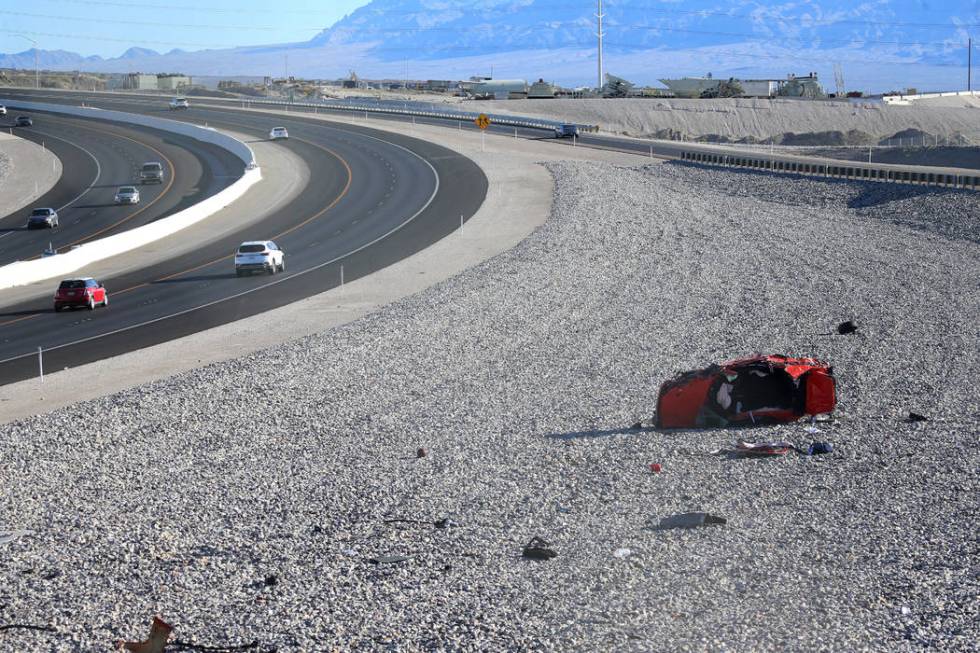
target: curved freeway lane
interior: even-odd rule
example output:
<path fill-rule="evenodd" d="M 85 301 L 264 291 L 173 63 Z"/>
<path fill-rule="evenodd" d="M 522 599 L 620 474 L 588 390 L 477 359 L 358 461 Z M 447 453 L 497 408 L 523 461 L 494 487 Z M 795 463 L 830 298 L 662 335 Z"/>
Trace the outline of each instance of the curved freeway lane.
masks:
<path fill-rule="evenodd" d="M 114 123 L 106 123 L 32 111 L 34 127 L 14 129 L 18 136 L 42 144 L 62 160 L 63 175 L 57 184 L 28 207 L 0 219 L 0 265 L 37 257 L 50 243 L 58 250 L 148 223 L 192 205 L 230 185 L 243 173 L 242 161 L 222 149 L 187 137 Z M 50 230 L 27 230 L 25 226 L 30 209 L 39 206 L 53 207 L 59 212 L 60 227 Z M 137 183 L 139 167 L 146 161 L 160 161 L 165 167 L 165 183 L 141 186 Z M 134 183 L 140 188 L 141 202 L 137 205 L 113 205 L 113 198 L 117 187 Z"/>
<path fill-rule="evenodd" d="M 37 347 L 43 347 L 45 369 L 62 369 L 165 341 L 280 306 L 339 285 L 342 267 L 345 281 L 351 281 L 411 255 L 459 228 L 461 216 L 468 218 L 480 207 L 487 191 L 487 179 L 471 160 L 447 149 L 426 142 L 354 126 L 340 126 L 296 118 L 275 119 L 289 129 L 291 139 L 279 143 L 302 157 L 314 175 L 304 192 L 258 224 L 213 242 L 204 243 L 195 251 L 123 276 L 103 280 L 110 292 L 110 308 L 54 313 L 48 297 L 0 309 L 0 384 L 37 375 Z M 286 252 L 287 270 L 283 275 L 236 278 L 231 257 L 241 240 L 274 238 Z M 174 117 L 265 138 L 272 122 L 268 116 L 192 109 Z M 145 107 L 119 103 L 111 108 L 139 112 Z"/>

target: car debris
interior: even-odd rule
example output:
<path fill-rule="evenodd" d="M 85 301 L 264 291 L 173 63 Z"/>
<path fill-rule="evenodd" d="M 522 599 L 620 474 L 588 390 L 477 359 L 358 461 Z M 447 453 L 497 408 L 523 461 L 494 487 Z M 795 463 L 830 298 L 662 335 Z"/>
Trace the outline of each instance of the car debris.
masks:
<path fill-rule="evenodd" d="M 804 417 L 831 413 L 836 405 L 836 386 L 833 370 L 828 364 L 812 358 L 797 358 L 781 355 L 758 355 L 680 374 L 661 386 L 658 398 L 656 424 L 658 429 L 727 427 L 737 425 L 757 425 L 790 422 Z"/>
<path fill-rule="evenodd" d="M 379 556 L 370 558 L 368 562 L 372 564 L 392 564 L 406 561 L 411 559 L 411 556 L 403 556 L 398 555 L 394 556 Z"/>
<path fill-rule="evenodd" d="M 115 646 L 116 650 L 122 650 L 131 651 L 135 653 L 163 653 L 167 645 L 167 642 L 174 628 L 157 616 L 154 616 L 151 624 L 149 636 L 146 640 L 138 642 L 129 642 L 121 640 L 117 641 Z"/>
<path fill-rule="evenodd" d="M 833 452 L 833 445 L 828 442 L 815 442 L 810 444 L 807 450 L 807 455 L 811 456 L 816 455 L 828 454 Z"/>
<path fill-rule="evenodd" d="M 845 321 L 838 325 L 837 330 L 838 335 L 848 335 L 854 333 L 858 330 L 858 325 L 853 321 L 849 320 Z"/>
<path fill-rule="evenodd" d="M 914 412 L 910 412 L 906 421 L 913 422 L 927 421 L 930 419 L 923 415 Z"/>
<path fill-rule="evenodd" d="M 783 441 L 777 442 L 766 442 L 752 443 L 740 440 L 736 444 L 734 451 L 735 454 L 743 457 L 758 457 L 783 456 L 791 451 L 795 450 L 795 446 L 791 443 Z"/>
<path fill-rule="evenodd" d="M 723 525 L 727 523 L 727 519 L 702 512 L 693 512 L 670 515 L 661 519 L 657 529 L 664 530 L 682 528 L 694 528 L 706 525 Z"/>
<path fill-rule="evenodd" d="M 535 535 L 522 550 L 522 556 L 529 559 L 540 560 L 548 560 L 557 557 L 557 552 L 550 548 L 551 545 L 546 541 Z"/>

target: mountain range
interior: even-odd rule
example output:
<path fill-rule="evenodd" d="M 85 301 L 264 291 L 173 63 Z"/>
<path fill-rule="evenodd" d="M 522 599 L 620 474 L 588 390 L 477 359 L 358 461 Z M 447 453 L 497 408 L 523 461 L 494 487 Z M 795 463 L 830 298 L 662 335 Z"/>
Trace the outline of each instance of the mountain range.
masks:
<path fill-rule="evenodd" d="M 604 52 L 607 70 L 645 85 L 667 76 L 693 75 L 781 77 L 788 73 L 817 71 L 831 80 L 834 63 L 842 65 L 853 88 L 884 90 L 907 87 L 948 88 L 965 86 L 966 33 L 980 26 L 980 3 L 975 0 L 934 1 L 926 0 L 790 0 L 780 3 L 740 0 L 723 3 L 713 0 L 607 0 L 604 4 Z M 555 0 L 373 0 L 304 42 L 197 51 L 174 50 L 165 53 L 134 46 L 118 57 L 106 59 L 57 50 L 38 52 L 39 65 L 44 69 L 110 72 L 181 72 L 193 75 L 290 75 L 315 78 L 337 78 L 353 70 L 369 78 L 458 79 L 494 71 L 497 77 L 543 78 L 569 85 L 597 83 L 596 4 L 590 1 L 572 3 Z M 0 67 L 34 68 L 34 51 L 0 55 Z"/>

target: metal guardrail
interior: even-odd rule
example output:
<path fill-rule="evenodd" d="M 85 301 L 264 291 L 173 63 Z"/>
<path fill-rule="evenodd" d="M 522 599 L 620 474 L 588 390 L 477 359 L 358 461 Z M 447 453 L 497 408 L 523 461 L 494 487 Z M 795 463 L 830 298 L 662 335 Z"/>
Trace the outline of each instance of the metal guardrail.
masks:
<path fill-rule="evenodd" d="M 847 165 L 790 161 L 737 154 L 730 155 L 707 152 L 682 151 L 680 159 L 694 163 L 724 167 L 742 167 L 779 173 L 893 183 L 911 184 L 972 190 L 980 190 L 980 176 L 881 168 L 869 166 Z"/>
<path fill-rule="evenodd" d="M 316 110 L 373 113 L 422 117 L 447 120 L 473 121 L 482 113 L 461 111 L 431 109 L 427 110 L 413 109 L 407 107 L 399 108 L 348 102 L 301 102 L 277 100 L 244 99 L 240 101 L 243 107 L 254 105 L 276 106 L 288 109 L 298 107 Z M 560 121 L 510 116 L 488 113 L 492 124 L 553 131 L 564 123 Z M 598 131 L 598 125 L 575 125 L 581 131 Z"/>

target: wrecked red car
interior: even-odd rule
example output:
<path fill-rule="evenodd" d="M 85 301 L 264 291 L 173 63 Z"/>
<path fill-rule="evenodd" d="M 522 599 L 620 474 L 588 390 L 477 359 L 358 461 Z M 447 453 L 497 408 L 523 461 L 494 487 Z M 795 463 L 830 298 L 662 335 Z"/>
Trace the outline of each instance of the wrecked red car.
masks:
<path fill-rule="evenodd" d="M 779 355 L 761 355 L 683 373 L 661 386 L 658 399 L 656 422 L 658 428 L 699 428 L 791 422 L 808 415 L 818 415 L 832 412 L 836 404 L 836 389 L 832 366 L 812 358 L 795 358 Z"/>

